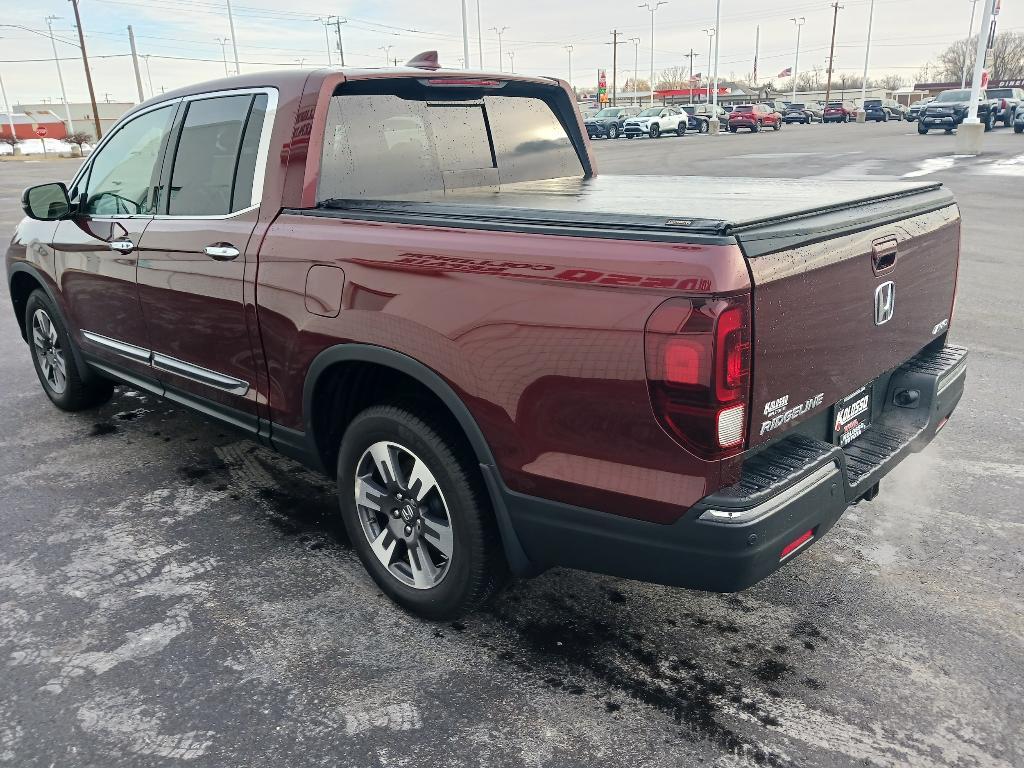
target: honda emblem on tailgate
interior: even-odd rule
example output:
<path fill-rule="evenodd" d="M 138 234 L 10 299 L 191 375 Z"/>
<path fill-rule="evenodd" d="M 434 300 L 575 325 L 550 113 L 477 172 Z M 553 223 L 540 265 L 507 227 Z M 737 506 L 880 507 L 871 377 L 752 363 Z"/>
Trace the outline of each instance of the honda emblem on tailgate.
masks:
<path fill-rule="evenodd" d="M 875 325 L 882 325 L 889 321 L 893 316 L 895 303 L 895 286 L 893 281 L 887 281 L 877 287 L 875 291 L 874 312 L 874 317 Z"/>

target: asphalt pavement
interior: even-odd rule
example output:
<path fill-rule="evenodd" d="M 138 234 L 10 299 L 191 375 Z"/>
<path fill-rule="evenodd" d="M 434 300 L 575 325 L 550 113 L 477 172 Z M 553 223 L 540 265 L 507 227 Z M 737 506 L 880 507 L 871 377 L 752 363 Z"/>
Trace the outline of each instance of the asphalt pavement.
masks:
<path fill-rule="evenodd" d="M 99 410 L 75 415 L 56 411 L 41 391 L 2 288 L 0 306 L 0 763 L 18 766 L 274 766 L 542 766 L 555 768 L 717 766 L 1019 766 L 1024 764 L 1024 443 L 1022 301 L 1024 290 L 1024 136 L 997 129 L 980 158 L 955 157 L 952 136 L 918 136 L 911 124 L 792 126 L 755 135 L 693 136 L 594 142 L 599 172 L 717 176 L 724 186 L 733 176 L 799 177 L 814 185 L 849 177 L 928 178 L 948 184 L 960 201 L 964 224 L 960 285 L 951 339 L 972 349 L 967 392 L 938 441 L 889 475 L 877 500 L 851 508 L 824 540 L 760 585 L 737 595 L 713 595 L 559 570 L 513 586 L 487 611 L 440 626 L 413 618 L 393 606 L 366 576 L 338 523 L 331 484 L 203 417 L 123 387 Z M 19 190 L 30 183 L 70 179 L 77 161 L 0 162 L 0 230 L 9 232 L 19 217 Z"/>

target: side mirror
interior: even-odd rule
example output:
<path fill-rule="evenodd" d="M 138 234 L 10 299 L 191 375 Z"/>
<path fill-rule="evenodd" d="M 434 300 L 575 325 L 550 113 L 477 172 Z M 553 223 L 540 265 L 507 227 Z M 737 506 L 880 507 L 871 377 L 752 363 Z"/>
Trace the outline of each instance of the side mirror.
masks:
<path fill-rule="evenodd" d="M 27 216 L 33 219 L 45 221 L 53 221 L 65 218 L 70 213 L 71 207 L 67 189 L 65 183 L 55 182 L 27 188 L 22 194 L 22 207 Z"/>

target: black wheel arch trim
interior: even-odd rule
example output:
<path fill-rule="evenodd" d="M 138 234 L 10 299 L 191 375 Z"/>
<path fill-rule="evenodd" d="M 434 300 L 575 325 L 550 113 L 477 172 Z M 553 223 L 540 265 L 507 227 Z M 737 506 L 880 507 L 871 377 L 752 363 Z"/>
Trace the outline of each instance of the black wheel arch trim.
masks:
<path fill-rule="evenodd" d="M 359 343 L 346 343 L 330 347 L 317 354 L 307 371 L 303 389 L 303 416 L 305 434 L 271 425 L 271 442 L 279 450 L 294 457 L 304 452 L 307 462 L 314 462 L 323 470 L 317 447 L 312 405 L 317 383 L 328 368 L 338 363 L 353 362 L 371 363 L 388 367 L 410 376 L 426 387 L 442 401 L 455 418 L 470 444 L 480 468 L 498 525 L 504 551 L 511 571 L 517 576 L 526 576 L 538 572 L 521 546 L 505 502 L 508 491 L 500 477 L 492 451 L 475 419 L 461 398 L 441 375 L 426 365 L 403 353 L 384 347 Z"/>

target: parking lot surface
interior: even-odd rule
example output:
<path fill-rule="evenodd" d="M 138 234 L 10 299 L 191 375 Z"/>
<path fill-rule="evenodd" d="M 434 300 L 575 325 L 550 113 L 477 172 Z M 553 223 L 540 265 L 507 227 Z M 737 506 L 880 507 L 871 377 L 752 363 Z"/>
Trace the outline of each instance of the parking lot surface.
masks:
<path fill-rule="evenodd" d="M 963 212 L 964 240 L 953 340 L 972 349 L 967 392 L 949 425 L 926 453 L 912 457 L 884 480 L 879 498 L 852 508 L 821 543 L 753 589 L 732 596 L 705 594 L 559 570 L 509 588 L 489 610 L 443 626 L 407 616 L 382 595 L 365 574 L 334 515 L 333 490 L 327 481 L 193 413 L 122 387 L 104 408 L 78 415 L 59 413 L 42 393 L 2 288 L 0 305 L 0 762 L 18 766 L 651 766 L 1018 766 L 1024 763 L 1024 515 L 1024 347 L 1020 309 L 1024 285 L 1024 137 L 998 129 L 980 158 L 954 157 L 952 136 L 919 136 L 909 122 L 872 125 L 787 126 L 781 132 L 593 142 L 600 172 L 715 176 L 723 186 L 740 176 L 799 177 L 819 186 L 854 176 L 942 180 L 957 194 Z M 0 231 L 9 232 L 19 217 L 19 190 L 30 183 L 70 179 L 77 161 L 0 162 Z"/>

